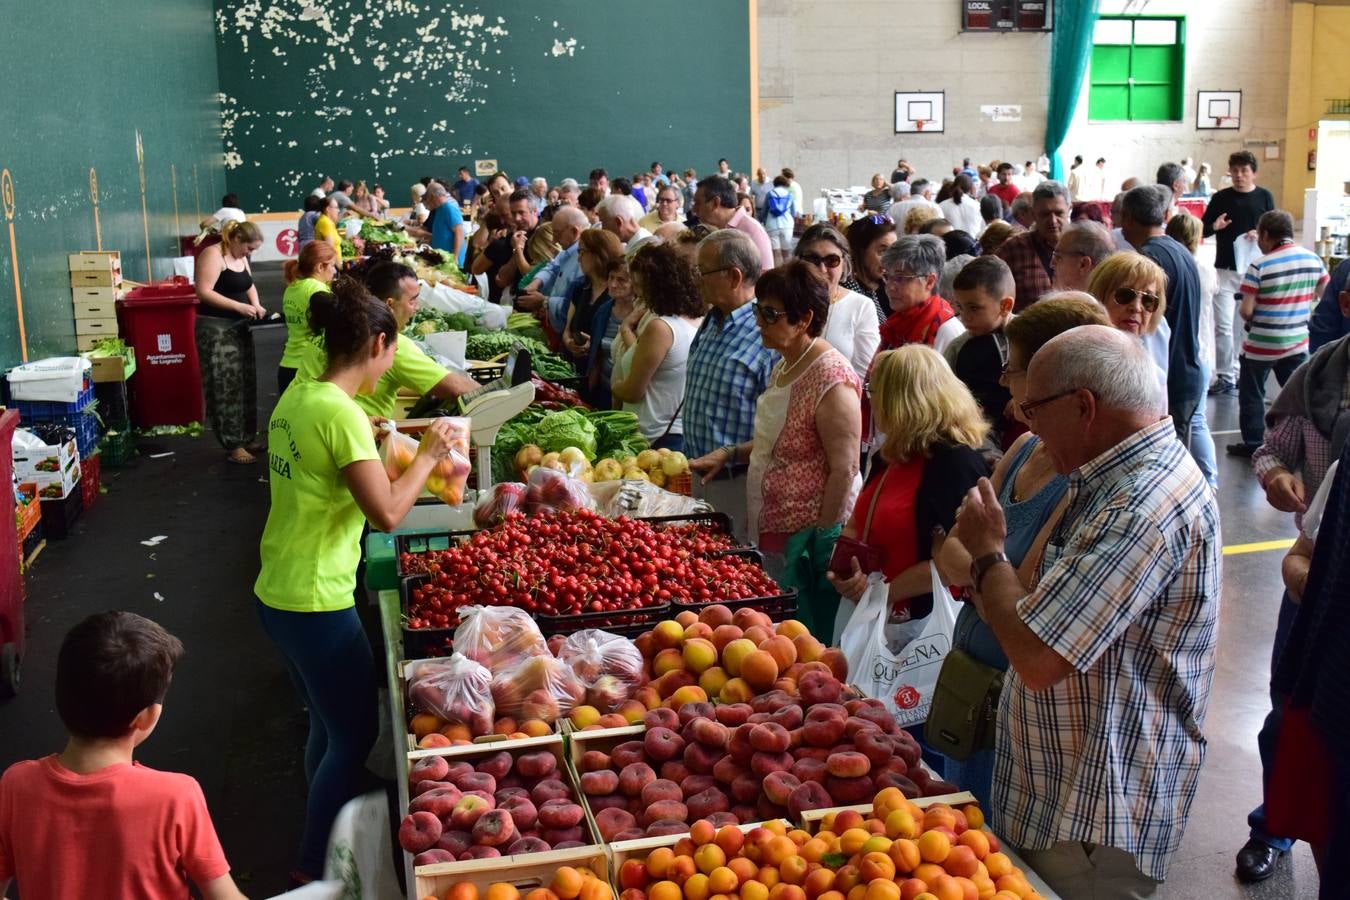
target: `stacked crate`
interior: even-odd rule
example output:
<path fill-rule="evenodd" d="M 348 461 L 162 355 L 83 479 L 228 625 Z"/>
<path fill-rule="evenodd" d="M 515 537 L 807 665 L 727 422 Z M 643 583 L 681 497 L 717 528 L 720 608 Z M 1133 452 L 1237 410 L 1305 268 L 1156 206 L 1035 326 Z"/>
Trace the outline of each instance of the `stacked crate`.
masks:
<path fill-rule="evenodd" d="M 120 253 L 116 251 L 87 251 L 68 255 L 78 351 L 88 351 L 100 339 L 118 336 L 116 304 L 122 282 Z"/>

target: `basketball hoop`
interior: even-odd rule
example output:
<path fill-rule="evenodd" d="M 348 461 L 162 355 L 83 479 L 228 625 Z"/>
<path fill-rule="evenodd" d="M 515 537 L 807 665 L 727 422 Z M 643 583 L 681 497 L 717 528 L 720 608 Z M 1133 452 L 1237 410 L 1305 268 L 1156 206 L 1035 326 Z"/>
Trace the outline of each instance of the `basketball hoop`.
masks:
<path fill-rule="evenodd" d="M 1214 119 L 1216 129 L 1223 129 L 1229 127 L 1226 123 L 1236 121 L 1236 117 L 1230 116 L 1215 116 Z"/>
<path fill-rule="evenodd" d="M 931 124 L 933 120 L 929 119 L 914 119 L 915 129 L 918 132 L 923 132 L 926 125 Z"/>

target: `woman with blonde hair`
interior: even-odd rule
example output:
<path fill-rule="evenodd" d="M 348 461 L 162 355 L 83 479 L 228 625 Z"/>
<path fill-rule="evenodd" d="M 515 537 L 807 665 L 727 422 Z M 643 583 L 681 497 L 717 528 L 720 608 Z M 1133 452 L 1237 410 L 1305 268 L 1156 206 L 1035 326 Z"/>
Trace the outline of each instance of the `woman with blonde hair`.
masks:
<path fill-rule="evenodd" d="M 903 234 L 918 234 L 926 223 L 942 219 L 942 214 L 931 207 L 918 207 L 908 211 L 905 216 L 904 221 L 900 224 Z"/>
<path fill-rule="evenodd" d="M 253 338 L 247 321 L 263 318 L 266 313 L 260 301 L 249 264 L 249 256 L 262 245 L 262 231 L 253 222 L 227 222 L 216 241 L 208 240 L 195 258 L 194 275 L 195 291 L 200 304 L 196 320 L 195 333 L 208 420 L 232 463 L 249 464 L 256 463 L 257 427 L 256 374 Z"/>
<path fill-rule="evenodd" d="M 989 223 L 981 234 L 978 240 L 981 250 L 981 255 L 994 255 L 1014 232 L 1013 226 L 1006 221 L 998 220 Z"/>
<path fill-rule="evenodd" d="M 1020 405 L 1026 398 L 1026 371 L 1032 357 L 1049 340 L 1080 325 L 1109 324 L 1099 302 L 1083 292 L 1067 291 L 1049 294 L 1008 322 L 1005 331 L 1009 352 L 1001 380 L 1012 395 L 1012 413 L 1032 430 L 1018 439 L 996 465 L 991 480 L 1007 518 L 1006 552 L 1024 588 L 1032 588 L 1048 536 L 1062 513 L 1068 478 L 1057 473 L 1043 444 L 1034 432 L 1035 422 L 1022 414 Z M 1008 659 L 989 626 L 981 620 L 973 604 L 964 604 L 953 634 L 953 646 L 981 665 L 1006 672 Z M 943 774 L 987 804 L 991 798 L 994 760 L 993 733 L 989 733 L 960 760 L 947 755 Z M 971 556 L 956 538 L 946 537 L 935 557 L 946 583 L 971 587 Z M 938 750 L 947 750 L 939 733 L 931 736 Z"/>
<path fill-rule="evenodd" d="M 1154 360 L 1165 382 L 1167 375 L 1170 329 L 1164 317 L 1166 305 L 1166 274 L 1158 264 L 1137 252 L 1124 251 L 1113 254 L 1093 269 L 1087 289 L 1103 306 L 1112 326 L 1140 338 Z"/>
<path fill-rule="evenodd" d="M 939 545 L 934 542 L 934 529 L 950 529 L 964 494 L 990 471 L 979 449 L 990 428 L 975 399 L 937 351 L 923 344 L 909 344 L 877 354 L 867 386 L 877 431 L 886 436 L 842 535 L 870 544 L 880 552 L 880 571 L 888 584 L 893 610 L 916 619 L 928 615 L 932 608 L 930 564 Z M 831 572 L 829 578 L 841 596 L 856 603 L 866 590 L 868 574 L 854 557 L 851 576 Z"/>
<path fill-rule="evenodd" d="M 859 207 L 859 211 L 863 212 L 883 214 L 887 212 L 892 202 L 890 187 L 880 173 L 875 173 L 870 180 L 871 189 L 863 196 L 863 200 Z"/>

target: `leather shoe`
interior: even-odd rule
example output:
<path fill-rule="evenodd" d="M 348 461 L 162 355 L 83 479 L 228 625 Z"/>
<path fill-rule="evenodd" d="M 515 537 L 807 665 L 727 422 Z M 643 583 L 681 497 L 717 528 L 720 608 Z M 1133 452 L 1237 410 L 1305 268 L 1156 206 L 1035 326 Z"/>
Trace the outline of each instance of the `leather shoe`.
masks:
<path fill-rule="evenodd" d="M 1275 873 L 1279 860 L 1284 854 L 1280 851 L 1259 840 L 1253 838 L 1246 843 L 1236 856 L 1236 876 L 1240 881 L 1250 883 L 1266 880 Z"/>
<path fill-rule="evenodd" d="M 1249 444 L 1240 442 L 1227 445 L 1226 450 L 1227 455 L 1236 457 L 1247 458 L 1251 458 L 1260 445 Z"/>

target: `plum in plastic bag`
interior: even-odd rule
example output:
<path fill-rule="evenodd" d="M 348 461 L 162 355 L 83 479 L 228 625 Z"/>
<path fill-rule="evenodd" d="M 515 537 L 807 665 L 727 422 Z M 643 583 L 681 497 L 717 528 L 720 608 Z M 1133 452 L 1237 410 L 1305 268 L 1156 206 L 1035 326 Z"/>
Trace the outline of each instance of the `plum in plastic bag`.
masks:
<path fill-rule="evenodd" d="M 550 723 L 567 714 L 584 699 L 585 689 L 569 665 L 550 655 L 528 657 L 506 669 L 493 669 L 492 692 L 498 715 L 510 717 L 522 722 L 535 719 Z"/>
<path fill-rule="evenodd" d="M 471 468 L 470 443 L 470 419 L 461 417 L 448 418 L 452 425 L 451 446 L 447 457 L 439 461 L 428 476 L 425 487 L 430 493 L 449 505 L 457 505 L 462 502 L 464 491 Z M 383 427 L 387 434 L 382 442 L 381 455 L 387 475 L 391 481 L 397 480 L 407 470 L 418 450 L 418 442 L 410 436 L 396 431 L 390 422 Z"/>
<path fill-rule="evenodd" d="M 594 509 L 594 501 L 585 482 L 560 471 L 541 466 L 530 472 L 524 498 L 524 511 L 528 514 L 559 510 Z"/>
<path fill-rule="evenodd" d="M 410 674 L 408 690 L 410 702 L 415 709 L 436 715 L 447 723 L 461 723 L 469 727 L 474 736 L 490 734 L 493 728 L 494 706 L 491 690 L 491 674 L 487 668 L 457 652 L 447 658 L 432 660 L 417 664 Z"/>
<path fill-rule="evenodd" d="M 453 644 L 456 651 L 485 666 L 493 673 L 509 667 L 530 656 L 549 655 L 546 642 L 533 618 L 520 608 L 508 607 L 467 606 L 459 610 L 460 619 L 454 635 Z"/>
<path fill-rule="evenodd" d="M 603 712 L 615 711 L 645 680 L 645 667 L 642 655 L 630 639 L 595 629 L 587 629 L 572 634 L 564 640 L 556 655 L 570 666 L 585 688 L 587 703 Z"/>
<path fill-rule="evenodd" d="M 481 528 L 487 528 L 500 523 L 509 516 L 521 512 L 527 485 L 516 482 L 502 482 L 494 485 L 490 491 L 483 493 L 473 513 L 474 523 Z"/>

